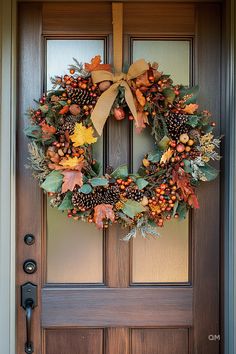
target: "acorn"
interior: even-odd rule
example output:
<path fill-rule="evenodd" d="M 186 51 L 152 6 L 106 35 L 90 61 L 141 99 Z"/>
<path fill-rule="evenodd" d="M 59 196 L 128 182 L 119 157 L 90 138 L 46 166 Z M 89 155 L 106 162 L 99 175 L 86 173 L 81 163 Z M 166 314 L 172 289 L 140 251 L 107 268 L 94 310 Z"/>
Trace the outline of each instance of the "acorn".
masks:
<path fill-rule="evenodd" d="M 105 81 L 103 81 L 98 84 L 99 89 L 101 90 L 99 91 L 103 91 L 102 92 L 107 90 L 111 85 L 111 82 L 107 80 Z"/>
<path fill-rule="evenodd" d="M 119 120 L 123 120 L 125 117 L 125 113 L 123 109 L 124 108 L 119 107 L 118 108 L 114 108 L 114 111 L 113 111 L 115 119 L 119 121 Z"/>

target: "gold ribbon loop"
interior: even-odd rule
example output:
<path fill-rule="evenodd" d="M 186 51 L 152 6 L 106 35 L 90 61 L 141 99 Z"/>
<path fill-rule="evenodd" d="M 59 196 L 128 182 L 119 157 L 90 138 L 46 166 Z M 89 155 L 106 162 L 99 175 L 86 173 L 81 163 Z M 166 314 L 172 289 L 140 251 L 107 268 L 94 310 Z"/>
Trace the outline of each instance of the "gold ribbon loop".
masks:
<path fill-rule="evenodd" d="M 112 81 L 113 83 L 106 91 L 102 93 L 95 106 L 91 116 L 91 119 L 95 128 L 99 135 L 101 135 L 105 123 L 109 115 L 114 102 L 117 96 L 119 86 L 124 87 L 125 93 L 125 99 L 128 106 L 135 120 L 137 119 L 137 113 L 132 92 L 131 90 L 129 80 L 136 78 L 146 72 L 149 68 L 148 63 L 144 59 L 140 59 L 133 63 L 130 67 L 127 74 L 123 73 L 115 74 L 115 75 L 107 71 L 100 70 L 91 72 L 93 83 L 98 83 L 104 81 Z"/>

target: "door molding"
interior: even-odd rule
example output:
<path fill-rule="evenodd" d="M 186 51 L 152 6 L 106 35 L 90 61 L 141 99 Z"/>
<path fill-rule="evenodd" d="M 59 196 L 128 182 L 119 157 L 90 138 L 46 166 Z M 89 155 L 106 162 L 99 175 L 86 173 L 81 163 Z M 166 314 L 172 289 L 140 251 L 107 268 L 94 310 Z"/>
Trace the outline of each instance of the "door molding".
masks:
<path fill-rule="evenodd" d="M 3 354 L 15 354 L 15 179 L 15 126 L 16 116 L 15 112 L 16 100 L 16 0 L 2 0 L 1 4 L 0 19 L 1 26 L 0 31 L 1 35 L 0 39 L 1 59 L 0 65 L 1 77 L 0 85 L 1 91 L 0 101 L 1 105 L 1 117 L 8 117 L 1 120 L 0 141 L 0 165 L 2 173 L 0 179 L 0 197 L 1 201 L 0 216 L 0 299 L 1 309 L 0 324 L 1 348 Z M 224 340 L 225 354 L 229 354 L 236 351 L 236 313 L 236 301 L 233 294 L 236 294 L 236 224 L 233 220 L 236 216 L 236 182 L 235 177 L 236 153 L 235 149 L 236 143 L 236 126 L 234 122 L 236 110 L 235 77 L 236 67 L 235 58 L 236 37 L 235 33 L 236 7 L 233 0 L 228 0 L 225 7 L 223 28 L 224 36 L 223 40 L 224 66 L 222 73 L 226 77 L 222 90 L 222 97 L 226 97 L 225 101 L 222 106 L 222 114 L 223 118 L 222 131 L 228 138 L 224 140 L 224 154 L 231 157 L 222 161 L 222 168 L 226 171 L 223 177 L 222 190 L 225 202 L 222 211 L 224 215 L 224 225 L 222 225 L 222 234 L 225 234 L 224 251 L 221 255 L 225 258 L 223 299 L 224 305 Z"/>

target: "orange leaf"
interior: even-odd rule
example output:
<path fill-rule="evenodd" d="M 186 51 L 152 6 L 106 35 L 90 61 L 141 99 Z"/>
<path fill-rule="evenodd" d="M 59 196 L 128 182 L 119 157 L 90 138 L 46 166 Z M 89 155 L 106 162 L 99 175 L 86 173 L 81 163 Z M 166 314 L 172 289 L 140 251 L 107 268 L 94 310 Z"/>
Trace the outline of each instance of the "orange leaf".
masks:
<path fill-rule="evenodd" d="M 89 72 L 98 70 L 102 70 L 111 71 L 111 65 L 109 64 L 101 64 L 101 57 L 102 56 L 98 55 L 93 58 L 92 59 L 90 65 L 89 63 L 85 63 L 85 70 L 89 71 Z"/>
<path fill-rule="evenodd" d="M 43 140 L 47 140 L 51 138 L 52 135 L 56 133 L 56 128 L 52 126 L 50 126 L 46 123 L 44 121 L 41 125 L 42 131 L 42 138 Z"/>
<path fill-rule="evenodd" d="M 194 208 L 199 208 L 199 203 L 197 198 L 195 194 L 191 194 L 188 199 L 188 204 Z"/>
<path fill-rule="evenodd" d="M 194 113 L 198 108 L 199 105 L 197 104 L 188 104 L 188 106 L 187 104 L 183 110 L 185 112 L 189 114 L 194 114 Z"/>
<path fill-rule="evenodd" d="M 138 111 L 137 114 L 137 118 L 135 120 L 135 125 L 137 133 L 140 133 L 144 127 L 145 129 L 146 127 L 145 123 L 148 123 L 147 117 L 145 113 L 146 112 L 140 111 Z"/>
<path fill-rule="evenodd" d="M 83 184 L 83 176 L 81 172 L 82 171 L 74 171 L 66 170 L 62 172 L 60 172 L 64 175 L 62 187 L 62 193 L 66 193 L 68 190 L 73 191 L 73 190 L 77 184 L 80 188 Z"/>
<path fill-rule="evenodd" d="M 172 172 L 172 176 L 174 181 L 177 185 L 177 187 L 181 190 L 183 198 L 185 202 L 188 202 L 188 200 L 191 195 L 195 195 L 194 190 L 190 184 L 190 179 L 188 175 L 189 174 L 186 174 L 182 168 L 178 168 L 180 169 L 178 171 L 174 170 Z M 192 202 L 194 202 L 193 199 Z M 190 201 L 191 203 L 191 200 Z"/>
<path fill-rule="evenodd" d="M 109 219 L 113 222 L 115 219 L 115 215 L 113 211 L 113 206 L 109 204 L 99 204 L 101 205 L 97 205 L 94 209 L 94 221 L 96 224 L 98 228 L 102 229 L 103 227 L 103 220 L 105 219 Z"/>
<path fill-rule="evenodd" d="M 136 96 L 138 101 L 142 107 L 144 107 L 146 103 L 146 100 L 144 96 L 140 90 L 138 88 L 136 91 Z"/>
<path fill-rule="evenodd" d="M 172 156 L 174 152 L 171 148 L 168 148 L 163 154 L 161 158 L 160 163 L 165 163 L 169 162 L 169 161 Z"/>
<path fill-rule="evenodd" d="M 136 87 L 139 87 L 144 86 L 148 87 L 152 85 L 148 79 L 148 71 L 145 72 L 145 73 L 137 77 L 135 81 Z"/>
<path fill-rule="evenodd" d="M 59 112 L 59 114 L 66 114 L 69 110 L 69 106 L 67 105 L 65 105 Z"/>

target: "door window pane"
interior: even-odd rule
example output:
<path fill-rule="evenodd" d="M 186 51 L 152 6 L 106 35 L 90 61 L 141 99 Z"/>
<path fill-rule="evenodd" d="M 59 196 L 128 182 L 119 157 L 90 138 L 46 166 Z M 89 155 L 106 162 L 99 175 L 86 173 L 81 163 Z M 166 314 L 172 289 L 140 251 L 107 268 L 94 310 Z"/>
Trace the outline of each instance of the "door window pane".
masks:
<path fill-rule="evenodd" d="M 189 218 L 183 221 L 174 220 L 166 222 L 164 228 L 159 228 L 158 231 L 162 236 L 155 240 L 150 240 L 142 239 L 140 234 L 133 242 L 132 283 L 146 283 L 187 282 L 189 278 L 188 274 L 189 260 Z M 150 62 L 158 62 L 160 65 L 158 70 L 166 74 L 170 74 L 174 82 L 186 85 L 190 84 L 190 42 L 186 40 L 134 40 L 132 43 L 133 61 L 143 58 Z M 133 136 L 133 162 L 134 172 L 136 172 L 145 153 L 153 150 L 154 146 L 153 140 L 148 129 L 140 134 L 136 133 L 134 127 Z"/>
<path fill-rule="evenodd" d="M 52 283 L 103 283 L 103 233 L 95 228 L 95 226 L 90 224 L 72 220 L 67 218 L 67 215 L 49 206 L 48 203 L 46 216 L 47 234 L 47 282 Z M 80 62 L 89 62 L 96 55 L 100 54 L 104 61 L 105 49 L 105 45 L 104 40 L 80 39 L 82 40 L 47 40 L 47 47 L 46 69 L 47 75 L 47 91 L 52 88 L 50 80 L 51 76 L 68 74 L 67 66 L 73 63 L 73 56 Z M 94 154 L 95 158 L 102 162 L 103 154 L 103 137 L 99 137 L 94 149 Z"/>

